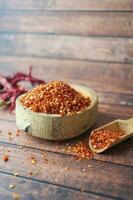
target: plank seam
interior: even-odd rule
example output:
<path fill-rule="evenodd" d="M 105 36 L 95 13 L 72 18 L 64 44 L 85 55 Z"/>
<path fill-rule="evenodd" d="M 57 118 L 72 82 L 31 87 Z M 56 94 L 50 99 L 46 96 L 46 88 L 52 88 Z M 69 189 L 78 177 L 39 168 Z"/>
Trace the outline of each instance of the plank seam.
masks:
<path fill-rule="evenodd" d="M 118 12 L 125 13 L 131 13 L 133 12 L 133 8 L 125 10 L 120 9 L 116 10 L 111 9 L 109 10 L 110 9 L 103 10 L 105 9 L 101 10 L 91 10 L 93 9 L 89 10 L 90 9 L 86 10 L 71 10 L 73 9 L 69 10 L 54 10 L 50 9 L 52 10 L 48 9 L 50 10 L 46 9 L 22 9 L 16 10 L 18 9 L 7 9 L 5 4 L 4 9 L 5 10 L 1 9 L 0 8 L 0 12 L 4 13 L 5 14 L 10 12 L 11 13 L 32 13 L 33 15 L 33 12 L 38 13 L 36 14 L 40 13 L 41 13 L 41 14 L 46 12 L 49 13 L 72 13 L 70 12 L 75 13 L 81 13 L 79 14 L 84 13 L 120 13 Z"/>
<path fill-rule="evenodd" d="M 20 147 L 21 146 L 23 148 L 27 148 L 27 149 L 39 151 L 42 150 L 46 151 L 46 152 L 55 154 L 64 155 L 69 157 L 73 156 L 70 154 L 66 154 L 62 152 L 58 152 L 49 150 L 45 150 L 40 148 L 32 147 L 24 145 L 22 145 L 14 143 L 9 143 L 4 141 L 0 141 L 0 145 L 4 145 L 3 144 L 8 146 L 12 146 L 14 148 Z M 102 163 L 109 163 L 113 165 L 125 167 L 129 168 L 133 168 L 133 166 L 131 165 L 122 164 L 116 163 L 109 161 L 104 161 L 96 159 L 92 159 L 95 161 L 100 161 Z"/>
<path fill-rule="evenodd" d="M 30 57 L 32 58 L 36 58 L 51 59 L 55 59 L 64 60 L 69 61 L 67 60 L 72 61 L 82 61 L 95 63 L 99 63 L 114 64 L 124 64 L 133 65 L 133 61 L 128 61 L 128 59 L 124 60 L 123 62 L 121 61 L 110 61 L 100 60 L 94 59 L 96 60 L 89 59 L 85 59 L 75 58 L 69 57 L 53 56 L 44 56 L 44 55 L 42 56 L 32 55 L 33 54 L 29 55 L 25 54 L 25 55 L 20 54 L 16 54 L 6 53 L 7 54 L 2 53 L 1 52 L 0 57 L 5 56 L 10 56 L 24 58 Z"/>
<path fill-rule="evenodd" d="M 22 176 L 21 177 L 20 175 L 16 177 L 22 178 L 27 180 L 31 180 L 37 182 L 46 184 L 60 187 L 73 190 L 80 192 L 81 192 L 81 189 L 77 188 L 74 188 L 72 187 L 59 184 L 50 182 L 49 181 L 41 180 L 34 178 L 33 178 Z M 124 199 L 117 197 L 109 195 L 103 194 L 104 193 L 99 193 L 87 190 L 84 190 L 83 193 L 89 193 L 95 195 L 106 197 L 112 199 L 120 200 L 124 200 Z M 13 174 L 9 172 L 7 172 L 0 170 L 1 175 L 2 174 L 9 175 L 14 177 L 14 174 Z"/>
<path fill-rule="evenodd" d="M 11 35 L 9 34 L 20 35 L 34 35 L 38 36 L 39 35 L 44 36 L 42 35 L 47 36 L 61 36 L 72 37 L 70 36 L 75 37 L 87 38 L 86 37 L 90 38 L 88 37 L 93 38 L 109 38 L 111 39 L 116 38 L 120 39 L 118 38 L 123 39 L 131 39 L 133 38 L 133 34 L 132 36 L 128 36 L 124 35 L 126 36 L 116 35 L 117 36 L 113 35 L 108 35 L 92 34 L 94 35 L 90 34 L 85 35 L 79 34 L 67 34 L 63 33 L 49 32 L 31 32 L 15 31 L 1 31 L 0 29 L 0 33 L 1 35 L 4 34 Z"/>

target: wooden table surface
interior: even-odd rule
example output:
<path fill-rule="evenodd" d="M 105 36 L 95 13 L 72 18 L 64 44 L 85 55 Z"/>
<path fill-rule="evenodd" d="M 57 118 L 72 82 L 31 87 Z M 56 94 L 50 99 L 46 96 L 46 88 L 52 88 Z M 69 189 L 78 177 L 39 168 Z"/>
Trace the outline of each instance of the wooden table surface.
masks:
<path fill-rule="evenodd" d="M 118 118 L 127 119 L 133 116 L 133 0 L 107 0 L 48 0 L 0 0 L 0 73 L 6 74 L 12 74 L 18 71 L 26 72 L 31 64 L 34 66 L 34 75 L 47 81 L 54 80 L 62 80 L 82 84 L 92 88 L 96 91 L 99 96 L 99 115 L 94 128 Z M 79 161 L 71 160 L 71 153 L 65 153 L 63 149 L 65 148 L 67 143 L 74 144 L 81 140 L 87 143 L 90 130 L 79 137 L 66 142 L 57 143 L 34 138 L 23 134 L 16 136 L 17 127 L 15 121 L 15 113 L 9 114 L 7 109 L 0 109 L 0 200 L 8 200 L 15 199 L 15 195 L 19 194 L 19 199 L 24 200 L 37 200 L 41 199 L 50 200 L 84 200 L 91 199 L 93 200 L 122 199 L 126 200 L 133 199 L 133 138 L 122 143 L 102 154 L 95 154 L 93 160 L 85 160 Z M 9 162 L 4 162 L 2 158 L 7 151 L 9 155 Z M 30 162 L 32 156 L 36 158 L 37 162 L 35 165 Z M 13 189 L 9 188 L 10 183 L 17 186 Z M 11 131 L 14 137 L 10 139 L 8 133 Z M 18 172 L 18 177 L 13 174 Z"/>

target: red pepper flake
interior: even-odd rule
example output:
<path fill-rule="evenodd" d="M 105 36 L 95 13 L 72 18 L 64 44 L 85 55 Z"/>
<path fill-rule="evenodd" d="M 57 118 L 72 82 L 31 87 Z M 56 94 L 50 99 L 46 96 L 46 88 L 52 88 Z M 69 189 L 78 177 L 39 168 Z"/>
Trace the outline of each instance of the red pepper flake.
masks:
<path fill-rule="evenodd" d="M 32 165 L 33 164 L 36 164 L 37 162 L 37 161 L 32 155 L 31 160 Z"/>
<path fill-rule="evenodd" d="M 21 131 L 19 130 L 17 130 L 16 135 L 16 136 L 20 136 Z"/>
<path fill-rule="evenodd" d="M 15 200 L 19 200 L 20 198 L 18 194 L 17 193 L 13 193 L 13 199 Z"/>
<path fill-rule="evenodd" d="M 15 176 L 19 176 L 19 173 L 15 172 L 14 175 Z"/>
<path fill-rule="evenodd" d="M 84 168 L 83 167 L 82 172 L 86 172 L 86 169 Z"/>
<path fill-rule="evenodd" d="M 39 112 L 53 114 L 59 114 L 63 115 L 70 114 L 75 114 L 80 111 L 86 110 L 90 105 L 91 101 L 89 97 L 86 97 L 84 96 L 79 92 L 74 89 L 69 85 L 60 81 L 53 81 L 47 84 L 42 84 L 31 90 L 24 95 L 22 96 L 20 100 L 22 104 L 31 110 L 35 112 Z"/>
<path fill-rule="evenodd" d="M 70 168 L 66 167 L 63 169 L 67 170 Z"/>
<path fill-rule="evenodd" d="M 45 158 L 45 164 L 48 164 L 48 160 L 49 159 Z"/>
<path fill-rule="evenodd" d="M 11 136 L 13 134 L 11 132 L 7 132 L 9 133 L 7 134 Z"/>
<path fill-rule="evenodd" d="M 94 149 L 102 149 L 106 147 L 110 146 L 110 144 L 122 137 L 125 133 L 124 131 L 120 129 L 116 131 L 110 130 L 105 129 L 107 130 L 102 129 L 104 130 L 94 130 L 91 135 L 91 144 Z"/>
<path fill-rule="evenodd" d="M 3 159 L 6 163 L 9 159 L 9 156 L 8 155 L 4 155 L 3 158 Z"/>
<path fill-rule="evenodd" d="M 72 152 L 76 154 L 75 156 L 72 156 L 72 159 L 76 160 L 91 159 L 93 158 L 93 154 L 89 147 L 85 144 L 82 142 L 80 142 L 72 146 L 68 146 L 65 150 L 67 152 Z"/>
<path fill-rule="evenodd" d="M 2 131 L 0 129 L 0 136 L 2 136 Z"/>
<path fill-rule="evenodd" d="M 11 189 L 13 189 L 17 186 L 14 184 L 10 184 L 9 187 Z"/>
<path fill-rule="evenodd" d="M 14 137 L 13 136 L 9 136 L 10 141 L 11 140 L 14 140 Z"/>

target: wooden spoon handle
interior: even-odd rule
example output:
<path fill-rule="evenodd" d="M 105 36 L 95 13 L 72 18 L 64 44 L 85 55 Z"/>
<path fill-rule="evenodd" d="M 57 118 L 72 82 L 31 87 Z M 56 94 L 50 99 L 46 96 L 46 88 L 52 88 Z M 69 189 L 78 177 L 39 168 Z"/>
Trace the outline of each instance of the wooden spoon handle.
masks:
<path fill-rule="evenodd" d="M 131 127 L 133 127 L 133 118 L 131 118 L 127 120 L 124 120 L 124 122 L 125 122 Z"/>

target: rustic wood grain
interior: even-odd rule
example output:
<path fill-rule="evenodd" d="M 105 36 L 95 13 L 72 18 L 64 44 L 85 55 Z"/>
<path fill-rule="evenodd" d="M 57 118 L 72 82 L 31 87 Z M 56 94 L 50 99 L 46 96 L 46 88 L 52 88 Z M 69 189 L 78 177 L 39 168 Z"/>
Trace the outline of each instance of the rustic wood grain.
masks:
<path fill-rule="evenodd" d="M 8 14 L 0 16 L 0 32 L 15 32 L 32 33 L 30 32 L 37 33 L 49 33 L 53 34 L 72 35 L 76 35 L 87 36 L 91 35 L 96 36 L 114 36 L 129 37 L 133 36 L 133 25 L 132 21 L 133 17 L 133 13 L 125 13 L 121 12 L 117 13 L 116 12 L 104 13 L 78 13 L 80 12 L 75 13 L 71 12 L 67 13 L 65 12 L 61 12 L 63 13 L 45 13 L 37 15 L 29 14 L 31 15 L 25 14 Z"/>
<path fill-rule="evenodd" d="M 56 185 L 49 184 L 44 181 L 45 182 L 40 182 L 36 180 L 32 180 L 27 178 L 17 177 L 11 175 L 0 173 L 1 182 L 0 187 L 0 197 L 2 200 L 6 199 L 7 200 L 11 200 L 11 197 L 13 200 L 13 193 L 19 194 L 18 195 L 21 200 L 28 200 L 35 199 L 33 200 L 44 199 L 45 197 L 45 200 L 61 200 L 65 197 L 66 200 L 70 200 L 71 198 L 74 200 L 86 200 L 90 199 L 99 200 L 101 199 L 101 196 L 97 196 L 99 195 L 89 193 L 77 191 L 72 189 L 63 187 Z M 17 186 L 13 189 L 9 189 L 9 185 L 11 184 L 15 184 Z M 103 196 L 102 196 L 102 199 L 106 200 L 111 199 Z M 8 180 L 8 185 L 7 182 L 7 178 Z"/>
<path fill-rule="evenodd" d="M 133 195 L 132 187 L 133 181 L 132 176 L 133 178 L 133 172 L 132 167 L 120 166 L 114 164 L 102 162 L 99 163 L 93 160 L 89 161 L 79 161 L 75 164 L 76 161 L 72 161 L 70 156 L 65 156 L 61 154 L 56 154 L 52 152 L 44 152 L 44 158 L 42 158 L 40 150 L 32 149 L 32 150 L 25 148 L 26 150 L 14 147 L 14 146 L 4 144 L 4 145 L 0 144 L 1 152 L 6 152 L 6 150 L 12 153 L 9 153 L 9 161 L 5 163 L 4 161 L 0 163 L 0 168 L 2 172 L 11 173 L 15 173 L 16 171 L 22 176 L 33 177 L 41 181 L 45 180 L 45 181 L 53 184 L 57 184 L 80 190 L 81 188 L 88 192 L 90 191 L 105 196 L 117 198 L 126 199 L 128 194 L 129 199 L 132 199 L 132 193 Z M 31 156 L 35 157 L 37 163 L 33 165 L 31 162 Z M 65 166 L 69 168 L 69 170 L 65 170 Z M 84 173 L 82 170 L 84 167 L 86 170 Z M 33 176 L 29 175 L 30 172 L 32 172 Z M 88 167 L 89 164 L 92 167 Z M 48 159 L 48 162 L 45 160 Z M 94 176 L 95 173 L 95 178 Z"/>
<path fill-rule="evenodd" d="M 56 10 L 60 11 L 61 10 L 68 10 L 66 11 L 72 10 L 91 11 L 95 11 L 99 10 L 102 11 L 109 10 L 107 11 L 113 10 L 117 11 L 121 10 L 125 11 L 129 11 L 133 10 L 133 4 L 132 0 L 114 0 L 116 1 L 108 0 L 109 1 L 103 0 L 99 1 L 99 0 L 76 0 L 53 0 L 55 1 L 51 0 L 47 1 L 48 0 L 37 0 L 39 1 L 33 0 L 22 1 L 18 0 L 6 0 L 5 2 L 5 6 L 6 10 L 23 10 L 37 11 L 52 10 Z"/>
<path fill-rule="evenodd" d="M 133 95 L 131 94 L 126 94 L 126 95 L 123 93 L 120 94 L 111 92 L 101 92 L 97 91 L 97 93 L 99 97 L 99 102 L 103 104 L 111 104 L 112 106 L 112 107 L 118 104 L 123 106 L 127 106 L 131 107 L 132 110 L 133 102 Z"/>
<path fill-rule="evenodd" d="M 95 62 L 80 61 L 70 60 L 53 59 L 49 59 L 30 57 L 24 57 L 4 56 L 0 56 L 0 72 L 6 75 L 10 75 L 18 71 L 27 72 L 29 66 L 33 65 L 33 74 L 47 81 L 53 80 L 57 80 L 59 79 L 64 81 L 78 83 L 83 84 L 96 90 L 99 94 L 103 102 L 107 103 L 108 102 L 112 102 L 120 104 L 127 104 L 132 105 L 132 101 L 133 81 L 132 76 L 133 78 L 133 65 L 129 64 L 103 63 Z M 102 94 L 103 92 L 107 92 L 108 94 Z M 127 95 L 122 95 L 118 93 L 122 93 Z M 111 92 L 111 97 L 109 92 Z M 117 96 L 115 99 L 115 95 Z M 104 100 L 108 99 L 108 101 Z"/>
<path fill-rule="evenodd" d="M 126 106 L 112 105 L 104 104 L 100 104 L 99 107 L 99 112 L 105 113 L 109 113 L 107 114 L 111 116 L 116 116 L 116 118 L 118 117 L 123 119 L 130 118 L 133 116 L 133 107 L 131 106 L 132 107 Z"/>
<path fill-rule="evenodd" d="M 6 33 L 4 34 L 0 34 L 0 41 L 1 39 L 0 48 L 0 55 L 8 55 L 29 56 L 58 58 L 63 59 L 63 58 L 70 59 L 90 60 L 97 61 L 95 60 L 103 61 L 114 62 L 112 61 L 119 62 L 124 62 L 133 63 L 133 38 L 98 38 L 90 37 L 68 36 L 63 36 L 45 35 L 23 34 L 10 34 Z"/>
<path fill-rule="evenodd" d="M 76 200 L 89 199 L 119 199 L 128 200 L 132 199 L 133 193 L 132 189 L 133 181 L 133 162 L 132 157 L 133 151 L 132 147 L 133 143 L 133 139 L 130 139 L 109 150 L 102 154 L 95 154 L 93 160 L 76 161 L 71 159 L 72 153 L 67 153 L 63 150 L 68 144 L 73 145 L 79 141 L 83 141 L 88 145 L 88 138 L 91 130 L 113 120 L 118 118 L 125 119 L 133 117 L 133 25 L 132 21 L 133 15 L 133 0 L 117 0 L 113 1 L 109 0 L 48 0 L 29 0 L 25 1 L 17 0 L 0 0 L 0 73 L 6 74 L 12 74 L 18 71 L 26 72 L 29 66 L 33 65 L 34 69 L 33 73 L 38 77 L 45 79 L 47 81 L 60 79 L 64 81 L 82 84 L 92 88 L 96 91 L 99 97 L 99 116 L 95 125 L 88 131 L 79 137 L 69 141 L 57 142 L 52 142 L 31 137 L 21 133 L 20 136 L 16 136 L 17 127 L 15 123 L 15 112 L 9 114 L 7 109 L 0 109 L 0 150 L 0 199 L 5 200 L 9 200 L 13 198 L 13 192 L 19 193 L 21 199 L 25 200 L 36 199 L 56 200 L 63 199 Z M 9 153 L 9 162 L 4 162 L 2 158 L 5 153 Z M 37 161 L 36 165 L 31 163 L 31 156 L 35 157 Z M 9 184 L 16 184 L 15 189 L 9 189 Z M 19 173 L 18 177 L 13 176 L 15 172 Z M 12 136 L 9 136 L 8 131 L 12 131 Z M 86 169 L 85 173 L 81 169 Z"/>
<path fill-rule="evenodd" d="M 88 140 L 91 130 L 89 130 L 84 134 L 77 138 L 70 140 L 62 142 L 56 142 L 44 140 L 37 138 L 25 135 L 24 133 L 21 133 L 20 136 L 16 136 L 17 130 L 18 129 L 15 123 L 16 122 L 11 122 L 3 120 L 1 120 L 0 123 L 0 130 L 2 130 L 1 136 L 0 137 L 0 141 L 5 143 L 9 143 L 17 145 L 25 146 L 30 148 L 34 148 L 43 150 L 56 152 L 64 154 L 64 148 L 66 148 L 66 144 L 69 143 L 72 145 L 78 142 L 78 141 L 82 141 L 86 143 L 88 146 Z M 133 162 L 132 157 L 133 151 L 132 147 L 133 143 L 133 140 L 129 140 L 122 143 L 115 148 L 113 148 L 103 154 L 96 154 L 94 155 L 94 159 L 99 160 L 120 164 L 133 166 Z M 101 117 L 101 123 L 99 119 L 95 125 L 92 129 L 100 126 L 105 123 L 107 123 L 107 119 L 105 119 Z M 8 135 L 9 132 L 13 133 L 12 134 L 12 136 Z M 68 153 L 68 154 L 72 155 L 72 152 Z"/>

